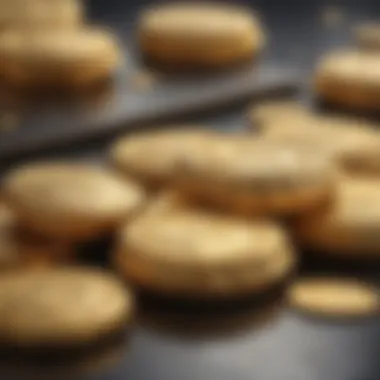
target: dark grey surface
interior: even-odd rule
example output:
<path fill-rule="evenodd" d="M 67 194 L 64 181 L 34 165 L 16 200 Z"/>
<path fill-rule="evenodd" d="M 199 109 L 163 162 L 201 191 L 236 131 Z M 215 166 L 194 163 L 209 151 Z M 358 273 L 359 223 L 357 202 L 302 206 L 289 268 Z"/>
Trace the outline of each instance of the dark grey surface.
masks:
<path fill-rule="evenodd" d="M 257 312 L 247 307 L 230 311 L 229 316 L 234 319 L 244 318 L 232 330 L 225 328 L 210 334 L 210 324 L 202 333 L 195 334 L 191 337 L 164 328 L 158 317 L 151 317 L 149 323 L 141 321 L 132 329 L 116 363 L 86 374 L 72 373 L 65 377 L 62 368 L 46 377 L 54 379 L 63 378 L 71 379 L 84 378 L 102 380 L 215 380 L 378 380 L 380 376 L 379 350 L 380 346 L 380 324 L 377 318 L 352 322 L 330 322 L 299 315 L 286 308 L 276 309 L 267 325 L 256 324 Z M 325 51 L 349 40 L 350 28 L 357 22 L 376 18 L 380 9 L 380 3 L 367 1 L 337 3 L 343 12 L 342 21 L 335 25 L 323 23 L 321 15 L 325 13 L 327 3 L 322 1 L 303 2 L 267 1 L 255 2 L 266 22 L 271 37 L 269 49 L 263 62 L 284 66 L 290 65 L 298 70 L 302 80 L 311 71 L 317 57 Z M 126 35 L 133 23 L 124 23 L 126 18 L 133 20 L 136 9 L 125 1 L 99 0 L 92 3 L 92 17 L 104 20 Z M 244 128 L 245 120 L 241 110 L 236 109 L 194 120 L 220 128 L 235 130 Z M 50 156 L 76 157 L 82 159 L 102 159 L 107 143 L 99 142 L 56 152 Z M 196 318 L 189 316 L 190 321 L 181 321 L 182 330 L 189 331 Z M 21 379 L 33 378 L 33 372 L 30 368 L 22 375 L 17 375 Z M 15 374 L 0 372 L 0 379 L 17 378 Z M 301 99 L 308 103 L 312 97 L 306 88 Z M 220 317 L 215 316 L 211 323 L 215 327 L 220 321 Z M 34 378 L 44 378 L 38 371 Z M 16 369 L 21 370 L 22 366 L 18 365 Z"/>
<path fill-rule="evenodd" d="M 12 130 L 6 130 L 1 134 L 0 145 L 0 161 L 15 159 L 59 147 L 67 147 L 71 144 L 79 144 L 85 141 L 109 137 L 125 131 L 137 130 L 149 125 L 199 113 L 211 108 L 218 109 L 257 97 L 270 96 L 274 94 L 293 92 L 299 87 L 297 74 L 288 69 L 272 68 L 267 67 L 256 70 L 250 67 L 232 73 L 210 76 L 202 78 L 197 77 L 186 82 L 177 80 L 168 83 L 163 80 L 154 88 L 139 92 L 130 87 L 133 79 L 124 79 L 129 73 L 126 71 L 117 76 L 110 89 L 104 94 L 69 101 L 62 99 L 49 102 L 45 99 L 28 103 L 18 107 L 4 107 L 3 112 L 18 115 L 18 126 Z M 130 77 L 134 75 L 132 70 Z"/>

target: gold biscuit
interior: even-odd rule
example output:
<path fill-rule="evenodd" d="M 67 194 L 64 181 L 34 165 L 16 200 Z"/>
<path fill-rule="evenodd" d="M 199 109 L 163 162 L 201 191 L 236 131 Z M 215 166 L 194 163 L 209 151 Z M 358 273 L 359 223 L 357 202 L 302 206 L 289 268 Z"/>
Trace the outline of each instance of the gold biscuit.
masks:
<path fill-rule="evenodd" d="M 327 278 L 318 277 L 314 278 L 307 278 L 298 280 L 289 290 L 289 300 L 291 305 L 301 310 L 311 314 L 329 317 L 356 317 L 372 315 L 379 312 L 380 303 L 379 292 L 374 288 L 369 285 L 353 279 Z"/>
<path fill-rule="evenodd" d="M 265 138 L 290 144 L 296 144 L 313 149 L 319 149 L 321 153 L 329 155 L 345 170 L 356 174 L 380 174 L 380 134 L 375 130 L 378 124 L 357 118 L 352 118 L 337 116 L 319 115 L 313 114 L 297 103 L 285 102 L 269 102 L 255 107 L 250 111 L 251 122 L 257 125 Z"/>
<path fill-rule="evenodd" d="M 237 7 L 212 4 L 203 4 L 179 3 L 152 7 L 145 11 L 140 18 L 139 29 L 139 38 L 140 46 L 144 55 L 155 62 L 169 66 L 192 68 L 208 68 L 229 66 L 249 60 L 261 50 L 264 44 L 264 34 L 256 16 L 246 9 Z"/>
<path fill-rule="evenodd" d="M 0 75 L 4 80 L 16 85 L 41 87 L 48 86 L 68 87 L 89 85 L 109 78 L 116 69 L 120 60 L 120 53 L 115 37 L 104 30 L 97 29 L 83 28 L 84 29 L 67 31 L 57 30 L 47 32 L 43 31 L 30 31 L 10 30 L 0 35 Z"/>
<path fill-rule="evenodd" d="M 149 213 L 141 216 L 120 232 L 115 259 L 120 272 L 136 284 L 151 291 L 173 296 L 197 297 L 201 298 L 214 297 L 243 296 L 248 293 L 260 292 L 280 282 L 291 272 L 295 264 L 295 257 L 291 246 L 283 230 L 271 222 L 249 221 L 198 211 L 181 210 L 165 213 Z"/>
<path fill-rule="evenodd" d="M 25 273 L 12 273 L 0 278 L 0 341 L 10 344 L 23 347 L 48 346 L 57 347 L 91 343 L 108 335 L 121 328 L 125 322 L 130 319 L 133 311 L 133 304 L 131 295 L 115 277 L 110 274 L 92 269 L 77 267 L 45 270 Z"/>
<path fill-rule="evenodd" d="M 347 178 L 342 177 L 338 185 L 334 203 L 321 210 L 303 215 L 296 224 L 295 233 L 296 237 L 301 244 L 315 251 L 326 254 L 335 255 L 342 258 L 349 257 L 360 259 L 380 257 L 380 183 L 379 179 Z"/>
<path fill-rule="evenodd" d="M 31 1 L 27 0 L 15 0 L 9 1 L 5 0 L 0 2 L 0 28 L 5 29 L 12 28 L 33 30 L 40 29 L 46 30 L 67 29 L 72 29 L 77 28 L 83 23 L 84 13 L 82 2 L 78 0 L 35 0 Z"/>
<path fill-rule="evenodd" d="M 135 183 L 122 178 L 106 169 L 91 165 L 70 163 L 49 162 L 37 164 L 29 164 L 10 172 L 4 181 L 4 193 L 10 206 L 19 218 L 21 224 L 31 230 L 49 236 L 71 240 L 94 238 L 110 232 L 120 224 L 130 217 L 142 203 L 145 197 L 142 188 Z"/>
<path fill-rule="evenodd" d="M 373 52 L 343 51 L 330 54 L 322 59 L 317 68 L 315 76 L 315 91 L 321 98 L 328 102 L 340 106 L 360 110 L 377 111 L 380 107 L 379 93 L 380 91 L 380 54 Z"/>
<path fill-rule="evenodd" d="M 111 160 L 120 171 L 128 175 L 132 175 L 147 184 L 154 187 L 164 185 L 171 182 L 176 171 L 178 162 L 181 156 L 189 154 L 190 155 L 196 154 L 200 151 L 207 150 L 209 146 L 216 137 L 211 131 L 187 128 L 182 129 L 143 133 L 122 138 L 113 145 L 110 152 Z"/>
<path fill-rule="evenodd" d="M 178 166 L 178 189 L 189 198 L 241 214 L 251 214 L 292 215 L 325 203 L 333 194 L 335 183 L 335 169 L 328 158 L 317 151 L 270 141 L 256 140 L 248 140 L 245 136 L 223 141 L 196 155 L 182 157 L 182 164 Z"/>
<path fill-rule="evenodd" d="M 363 161 L 363 167 L 369 153 L 373 154 L 378 150 L 380 142 L 380 135 L 372 128 L 376 125 L 358 120 L 338 117 L 319 116 L 314 118 L 310 118 L 305 124 L 293 124 L 293 127 L 285 127 L 282 129 L 276 129 L 268 130 L 265 136 L 270 139 L 293 144 L 299 144 L 302 146 L 317 149 L 322 153 L 330 156 L 336 163 L 342 167 L 348 168 L 357 161 Z"/>

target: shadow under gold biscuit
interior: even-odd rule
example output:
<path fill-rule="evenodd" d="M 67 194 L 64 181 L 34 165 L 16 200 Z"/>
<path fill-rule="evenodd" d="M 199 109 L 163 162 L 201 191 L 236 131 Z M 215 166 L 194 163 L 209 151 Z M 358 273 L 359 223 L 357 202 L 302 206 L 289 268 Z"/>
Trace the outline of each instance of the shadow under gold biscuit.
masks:
<path fill-rule="evenodd" d="M 304 247 L 304 249 L 299 249 L 301 260 L 301 267 L 300 271 L 303 272 L 312 273 L 322 271 L 331 271 L 342 274 L 370 276 L 376 277 L 380 270 L 380 259 L 376 257 L 358 256 L 357 257 L 344 255 L 344 251 L 341 255 L 337 255 L 336 251 L 332 252 L 324 251 L 319 251 Z"/>
<path fill-rule="evenodd" d="M 282 310 L 283 300 L 283 296 L 279 294 L 276 296 L 261 302 L 248 302 L 222 312 L 218 311 L 194 311 L 190 312 L 163 308 L 158 306 L 154 307 L 144 307 L 140 317 L 140 321 L 145 328 L 150 329 L 167 334 L 190 338 L 193 337 L 221 337 L 239 334 L 249 330 L 262 328 L 273 322 Z"/>
<path fill-rule="evenodd" d="M 142 54 L 142 62 L 148 69 L 156 71 L 160 74 L 166 76 L 168 80 L 181 79 L 185 76 L 195 76 L 198 78 L 203 75 L 205 76 L 214 75 L 220 75 L 227 74 L 234 71 L 245 70 L 255 70 L 257 65 L 257 57 L 249 56 L 235 63 L 227 65 L 223 64 L 217 65 L 210 64 L 209 66 L 205 65 L 199 65 L 199 67 L 194 67 L 194 64 L 164 62 Z"/>
<path fill-rule="evenodd" d="M 78 261 L 83 263 L 86 265 L 92 265 L 102 267 L 109 267 L 111 264 L 109 256 L 111 250 L 113 245 L 114 234 L 87 242 L 78 245 Z"/>
<path fill-rule="evenodd" d="M 117 366 L 122 359 L 124 353 L 128 351 L 128 341 L 123 334 L 101 345 L 89 348 L 85 350 L 64 353 L 38 352 L 21 352 L 18 350 L 4 349 L 0 350 L 0 376 L 7 378 L 26 378 L 30 379 L 57 378 L 70 379 L 75 378 L 80 375 L 85 375 L 105 372 Z"/>
<path fill-rule="evenodd" d="M 371 109 L 363 108 L 365 109 L 357 108 L 348 108 L 347 106 L 336 103 L 329 102 L 321 97 L 317 96 L 314 99 L 314 108 L 318 111 L 322 113 L 326 113 L 329 115 L 338 117 L 341 116 L 347 116 L 355 118 L 368 119 L 369 121 L 378 120 L 380 116 L 380 110 L 376 109 Z"/>
<path fill-rule="evenodd" d="M 295 280 L 296 268 L 293 271 L 280 280 L 273 284 L 268 286 L 264 291 L 251 294 L 246 294 L 238 296 L 226 296 L 222 298 L 212 297 L 203 298 L 187 296 L 179 296 L 158 294 L 140 286 L 136 290 L 137 297 L 142 311 L 146 313 L 157 311 L 157 310 L 178 313 L 188 313 L 192 314 L 199 313 L 211 314 L 230 313 L 239 310 L 260 308 L 260 305 L 273 304 L 277 304 L 282 298 L 290 284 Z"/>
<path fill-rule="evenodd" d="M 12 351 L 31 356 L 79 353 L 113 340 L 116 337 L 125 336 L 126 326 L 134 320 L 134 302 L 133 297 L 118 279 L 110 273 L 85 267 L 62 267 L 43 271 L 30 271 L 26 273 L 9 273 L 1 278 L 1 295 L 0 346 L 5 352 Z"/>
<path fill-rule="evenodd" d="M 63 84 L 55 85 L 54 83 L 50 84 L 46 84 L 42 83 L 38 86 L 29 86 L 26 84 L 13 84 L 10 90 L 16 96 L 26 105 L 34 104 L 36 102 L 66 101 L 70 100 L 75 101 L 79 101 L 84 104 L 100 104 L 112 94 L 115 88 L 115 82 L 113 78 L 102 78 L 85 86 L 75 87 Z M 0 76 L 0 83 L 3 87 L 8 89 L 10 87 Z"/>

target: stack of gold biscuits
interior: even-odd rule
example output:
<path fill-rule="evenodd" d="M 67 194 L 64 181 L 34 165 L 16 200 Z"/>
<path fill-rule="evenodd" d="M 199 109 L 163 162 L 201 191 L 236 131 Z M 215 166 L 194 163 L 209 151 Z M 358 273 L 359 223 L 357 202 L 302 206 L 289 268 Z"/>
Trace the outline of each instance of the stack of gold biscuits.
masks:
<path fill-rule="evenodd" d="M 377 204 L 380 192 L 380 136 L 369 122 L 356 119 L 314 114 L 294 101 L 259 103 L 249 113 L 250 120 L 260 133 L 225 134 L 203 126 L 179 126 L 121 137 L 110 146 L 108 166 L 62 161 L 29 163 L 13 169 L 2 178 L 0 211 L 0 341 L 23 347 L 90 344 L 120 329 L 131 319 L 134 309 L 132 287 L 174 299 L 182 298 L 205 302 L 216 299 L 221 301 L 262 294 L 285 282 L 297 272 L 298 248 L 308 248 L 328 258 L 370 260 L 380 257 L 380 208 Z M 30 85 L 85 84 L 108 75 L 117 63 L 118 52 L 113 36 L 83 24 L 79 5 L 72 0 L 32 1 L 41 8 L 28 12 L 27 0 L 17 0 L 1 13 L 0 54 L 0 72 L 14 83 Z M 263 45 L 264 36 L 255 17 L 242 11 L 203 5 L 197 6 L 182 5 L 151 9 L 142 15 L 139 32 L 140 47 L 144 55 L 165 65 L 215 68 L 239 63 L 256 55 Z M 293 305 L 326 313 L 354 316 L 378 312 L 379 294 L 371 286 L 348 279 L 344 281 L 317 278 L 298 282 L 290 292 Z M 114 242 L 109 258 L 116 273 L 75 264 L 77 244 L 114 236 Z M 54 8 L 62 3 L 66 12 Z M 13 6 L 26 12 L 20 16 Z"/>
<path fill-rule="evenodd" d="M 13 86 L 30 88 L 41 87 L 77 88 L 103 81 L 110 77 L 119 65 L 121 56 L 115 36 L 104 29 L 86 23 L 84 8 L 81 0 L 19 0 L 11 1 L 1 0 L 0 5 L 0 76 L 2 80 Z"/>
<path fill-rule="evenodd" d="M 12 170 L 2 179 L 0 209 L 0 311 L 0 341 L 23 347 L 69 346 L 74 343 L 91 344 L 123 327 L 131 318 L 134 309 L 131 291 L 122 282 L 122 278 L 140 287 L 162 294 L 205 299 L 231 297 L 260 292 L 283 280 L 295 267 L 295 259 L 292 245 L 281 227 L 272 221 L 261 219 L 250 220 L 230 214 L 223 215 L 189 206 L 179 200 L 186 193 L 178 187 L 179 198 L 171 192 L 173 181 L 181 171 L 182 158 L 203 157 L 210 146 L 215 146 L 216 160 L 225 140 L 217 134 L 191 130 L 180 132 L 170 131 L 157 136 L 149 135 L 119 141 L 112 149 L 113 162 L 110 168 L 74 162 L 39 162 L 26 164 Z M 78 0 L 17 0 L 10 2 L 0 0 L 0 76 L 12 85 L 29 88 L 42 87 L 79 87 L 107 78 L 116 68 L 121 57 L 114 35 L 86 23 L 83 6 Z M 253 58 L 263 45 L 264 37 L 255 15 L 239 8 L 214 5 L 176 5 L 151 8 L 142 14 L 138 34 L 142 54 L 167 65 L 201 68 L 229 67 Z M 111 260 L 121 276 L 76 264 L 77 245 L 115 234 L 117 242 Z M 171 189 L 167 196 L 157 196 L 159 190 Z M 225 188 L 228 200 L 231 194 L 227 179 Z M 315 194 L 311 203 L 324 195 Z"/>
<path fill-rule="evenodd" d="M 185 296 L 194 298 L 238 296 L 263 291 L 283 281 L 295 268 L 296 259 L 292 243 L 276 218 L 298 214 L 327 201 L 334 183 L 333 172 L 326 159 L 301 149 L 294 149 L 274 143 L 259 143 L 246 136 L 230 136 L 204 129 L 187 129 L 181 128 L 123 138 L 116 142 L 111 149 L 111 159 L 120 172 L 138 179 L 154 192 L 163 192 L 163 199 L 153 200 L 146 210 L 120 233 L 116 253 L 116 263 L 124 275 L 143 288 L 168 295 Z"/>
<path fill-rule="evenodd" d="M 141 206 L 145 198 L 145 191 L 136 182 L 126 180 L 109 170 L 87 164 L 55 162 L 26 165 L 9 173 L 4 179 L 2 186 L 2 197 L 0 205 L 0 280 L 1 284 L 0 307 L 2 317 L 0 324 L 0 342 L 27 348 L 36 346 L 49 347 L 60 347 L 78 344 L 90 344 L 123 328 L 133 314 L 133 298 L 130 292 L 115 275 L 104 270 L 74 264 L 76 253 L 75 246 L 79 243 L 107 235 L 122 223 L 126 223 Z"/>
<path fill-rule="evenodd" d="M 141 182 L 155 195 L 152 202 L 142 214 L 121 230 L 116 251 L 116 265 L 124 276 L 140 287 L 165 295 L 203 299 L 237 296 L 264 292 L 293 274 L 297 260 L 297 249 L 315 252 L 322 257 L 341 260 L 343 267 L 347 260 L 377 260 L 380 254 L 379 226 L 380 222 L 380 209 L 376 206 L 380 183 L 378 179 L 380 136 L 374 129 L 375 124 L 358 119 L 315 114 L 293 101 L 273 101 L 255 105 L 249 114 L 252 124 L 259 128 L 260 134 L 228 134 L 191 126 L 146 133 L 119 139 L 111 148 L 111 161 L 120 172 Z M 302 280 L 289 293 L 294 305 L 331 315 L 333 314 L 355 316 L 378 310 L 379 302 L 378 292 L 371 285 L 348 279 L 315 278 L 313 282 Z M 360 309 L 360 294 L 364 303 Z"/>

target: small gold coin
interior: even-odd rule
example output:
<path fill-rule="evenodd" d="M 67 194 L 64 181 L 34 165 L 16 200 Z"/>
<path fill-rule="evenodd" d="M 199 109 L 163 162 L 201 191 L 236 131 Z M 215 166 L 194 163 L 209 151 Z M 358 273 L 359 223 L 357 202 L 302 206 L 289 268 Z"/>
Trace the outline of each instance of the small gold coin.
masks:
<path fill-rule="evenodd" d="M 367 284 L 353 279 L 348 279 L 316 277 L 317 278 L 307 278 L 298 280 L 290 289 L 288 295 L 290 304 L 298 309 L 314 315 L 329 317 L 354 317 L 369 316 L 379 312 L 380 300 L 378 290 Z"/>

